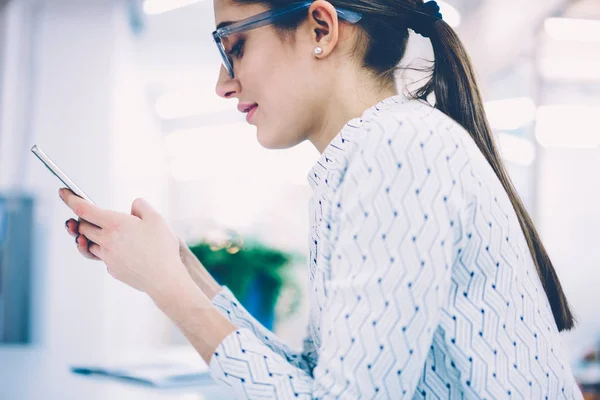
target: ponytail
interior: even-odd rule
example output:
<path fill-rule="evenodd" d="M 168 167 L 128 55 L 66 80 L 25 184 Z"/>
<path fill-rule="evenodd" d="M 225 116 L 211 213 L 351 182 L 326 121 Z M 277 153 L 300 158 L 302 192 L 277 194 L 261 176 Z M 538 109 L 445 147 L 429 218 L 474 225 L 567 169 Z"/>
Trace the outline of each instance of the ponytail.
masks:
<path fill-rule="evenodd" d="M 531 219 L 513 185 L 496 149 L 492 132 L 487 120 L 482 99 L 476 83 L 476 77 L 470 60 L 460 40 L 452 28 L 441 19 L 429 22 L 430 28 L 427 32 L 432 44 L 435 60 L 431 79 L 412 95 L 416 98 L 426 100 L 432 91 L 435 96 L 435 107 L 449 116 L 466 129 L 482 152 L 501 182 L 510 199 L 517 216 L 536 266 L 537 271 L 551 307 L 558 330 L 563 331 L 574 327 L 574 318 L 554 268 Z"/>

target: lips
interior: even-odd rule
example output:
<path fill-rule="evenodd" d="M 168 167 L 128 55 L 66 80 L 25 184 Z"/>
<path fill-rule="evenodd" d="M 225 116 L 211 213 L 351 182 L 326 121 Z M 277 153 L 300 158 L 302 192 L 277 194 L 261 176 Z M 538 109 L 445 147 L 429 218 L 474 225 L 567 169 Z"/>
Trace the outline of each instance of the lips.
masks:
<path fill-rule="evenodd" d="M 258 105 L 254 105 L 256 106 L 251 107 L 247 114 L 246 115 L 246 119 L 248 123 L 252 123 L 253 117 L 258 107 Z"/>
<path fill-rule="evenodd" d="M 254 108 L 258 106 L 256 103 L 240 103 L 237 108 L 238 108 L 239 111 L 243 113 L 247 113 L 251 111 Z"/>

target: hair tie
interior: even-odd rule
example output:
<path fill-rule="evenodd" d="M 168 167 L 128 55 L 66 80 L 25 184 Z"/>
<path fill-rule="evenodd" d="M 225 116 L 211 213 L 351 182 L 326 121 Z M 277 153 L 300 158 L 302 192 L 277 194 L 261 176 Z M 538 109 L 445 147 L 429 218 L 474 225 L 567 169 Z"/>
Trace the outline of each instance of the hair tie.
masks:
<path fill-rule="evenodd" d="M 433 32 L 433 27 L 435 22 L 443 18 L 439 6 L 435 0 L 421 4 L 414 15 L 409 26 L 416 33 L 421 35 L 424 37 L 429 38 Z"/>

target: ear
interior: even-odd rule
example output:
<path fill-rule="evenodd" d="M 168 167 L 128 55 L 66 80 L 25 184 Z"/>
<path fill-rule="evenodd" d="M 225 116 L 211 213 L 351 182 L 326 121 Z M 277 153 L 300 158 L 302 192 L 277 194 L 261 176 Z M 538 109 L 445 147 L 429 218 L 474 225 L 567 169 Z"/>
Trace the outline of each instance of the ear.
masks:
<path fill-rule="evenodd" d="M 308 11 L 308 22 L 312 37 L 311 36 L 313 47 L 319 47 L 324 51 L 317 57 L 322 58 L 327 57 L 333 50 L 338 42 L 339 34 L 339 25 L 338 16 L 334 6 L 326 0 L 318 0 L 312 3 Z"/>

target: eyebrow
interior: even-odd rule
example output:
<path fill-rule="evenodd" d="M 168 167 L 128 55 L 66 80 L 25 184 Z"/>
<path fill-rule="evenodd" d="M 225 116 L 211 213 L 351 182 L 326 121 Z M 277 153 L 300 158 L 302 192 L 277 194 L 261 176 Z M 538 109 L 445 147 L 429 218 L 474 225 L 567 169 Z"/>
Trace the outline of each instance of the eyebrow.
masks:
<path fill-rule="evenodd" d="M 220 23 L 216 26 L 216 28 L 217 30 L 232 24 L 238 21 L 224 21 Z"/>

